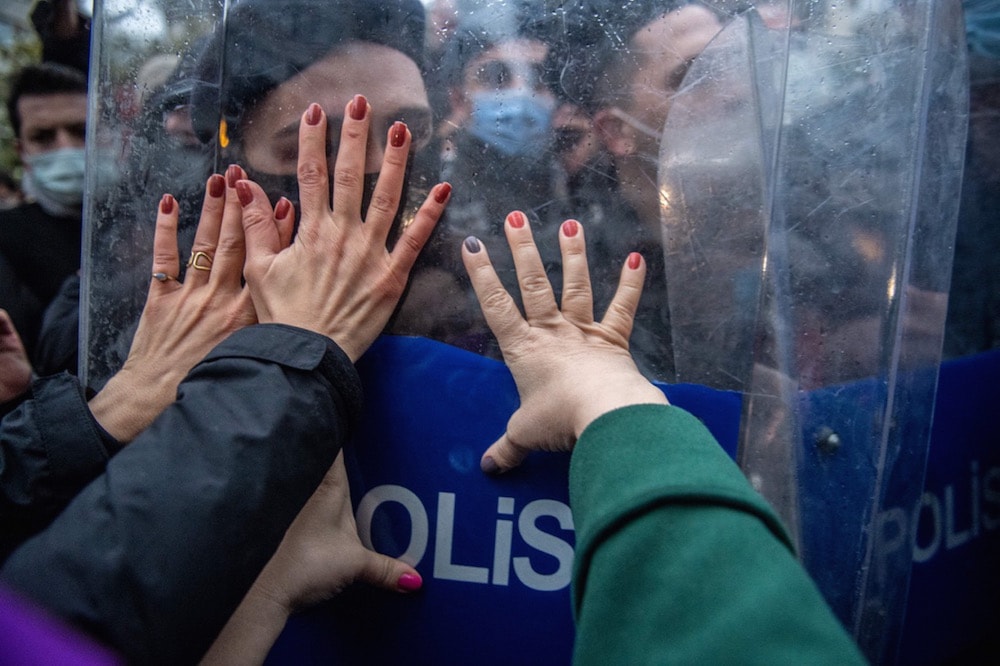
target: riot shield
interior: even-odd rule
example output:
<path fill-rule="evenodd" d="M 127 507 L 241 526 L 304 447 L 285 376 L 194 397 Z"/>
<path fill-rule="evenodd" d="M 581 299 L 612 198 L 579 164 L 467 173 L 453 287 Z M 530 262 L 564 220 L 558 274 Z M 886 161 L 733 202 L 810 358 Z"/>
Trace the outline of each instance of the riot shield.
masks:
<path fill-rule="evenodd" d="M 330 153 L 336 154 L 336 119 L 353 93 L 365 93 L 378 117 L 376 143 L 389 121 L 405 119 L 415 139 L 402 227 L 431 186 L 443 179 L 453 183 L 453 198 L 385 335 L 359 362 L 367 408 L 346 456 L 359 530 L 367 545 L 411 561 L 430 583 L 419 597 L 401 599 L 355 589 L 341 602 L 295 617 L 272 653 L 272 662 L 337 661 L 352 663 L 570 663 L 573 636 L 569 584 L 574 535 L 566 488 L 567 456 L 534 456 L 517 472 L 498 479 L 482 476 L 477 461 L 517 406 L 517 395 L 459 262 L 459 243 L 473 233 L 487 246 L 507 287 L 517 284 L 501 228 L 508 210 L 525 211 L 557 293 L 560 289 L 559 223 L 579 218 L 587 236 L 597 315 L 609 304 L 627 253 L 641 250 L 650 268 L 631 343 L 638 367 L 676 403 L 701 418 L 747 474 L 797 534 L 804 562 L 838 615 L 874 661 L 891 661 L 904 608 L 912 532 L 907 520 L 919 498 L 937 375 L 964 137 L 963 50 L 958 3 L 925 1 L 852 4 L 788 1 L 753 7 L 743 2 L 678 3 L 662 0 L 545 2 L 366 0 L 100 0 L 95 4 L 92 105 L 81 324 L 81 369 L 88 384 L 97 389 L 122 365 L 148 288 L 156 204 L 166 191 L 181 205 L 180 249 L 189 253 L 206 178 L 236 161 L 273 197 L 296 199 L 294 128 L 308 101 L 319 101 L 333 120 Z M 640 28 L 665 17 L 662 34 Z M 406 72 L 405 85 L 379 85 Z M 644 57 L 659 43 L 663 57 Z"/>
<path fill-rule="evenodd" d="M 662 139 L 660 186 L 675 361 L 679 379 L 741 390 L 744 402 L 738 461 L 753 484 L 777 508 L 798 538 L 804 563 L 872 660 L 893 660 L 909 574 L 909 519 L 920 499 L 943 333 L 960 186 L 967 113 L 962 24 L 958 3 L 922 3 L 848 8 L 837 3 L 791 2 L 739 16 L 702 52 L 673 101 Z"/>

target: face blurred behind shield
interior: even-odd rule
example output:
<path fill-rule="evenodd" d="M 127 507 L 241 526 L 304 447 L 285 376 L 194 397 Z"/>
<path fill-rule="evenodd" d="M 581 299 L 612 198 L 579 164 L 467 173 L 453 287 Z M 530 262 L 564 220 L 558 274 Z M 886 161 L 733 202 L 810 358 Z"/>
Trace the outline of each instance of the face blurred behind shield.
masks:
<path fill-rule="evenodd" d="M 550 135 L 550 125 L 555 102 L 545 99 L 515 90 L 500 90 L 498 91 L 473 93 L 470 133 L 506 156 L 521 156 L 545 153 L 544 147 Z"/>
<path fill-rule="evenodd" d="M 23 190 L 28 198 L 32 198 L 49 214 L 58 217 L 79 217 L 81 213 L 84 185 L 85 152 L 83 148 L 66 148 L 24 157 L 26 167 L 22 185 Z"/>

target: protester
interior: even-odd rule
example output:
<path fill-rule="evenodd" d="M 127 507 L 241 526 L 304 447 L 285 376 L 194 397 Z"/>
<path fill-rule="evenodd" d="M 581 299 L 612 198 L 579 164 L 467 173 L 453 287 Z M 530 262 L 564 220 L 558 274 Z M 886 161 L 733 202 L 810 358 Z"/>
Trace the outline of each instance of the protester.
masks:
<path fill-rule="evenodd" d="M 0 307 L 7 309 L 30 355 L 34 350 L 44 309 L 54 297 L 63 281 L 80 268 L 82 206 L 84 183 L 84 144 L 87 115 L 87 88 L 85 78 L 77 71 L 52 63 L 26 66 L 13 78 L 7 103 L 8 115 L 16 138 L 15 145 L 24 170 L 22 187 L 27 203 L 0 212 Z"/>
<path fill-rule="evenodd" d="M 97 479 L 81 491 L 48 527 L 13 551 L 0 572 L 6 583 L 123 652 L 129 660 L 147 663 L 185 663 L 200 658 L 275 550 L 292 521 L 333 463 L 360 406 L 360 390 L 353 364 L 382 329 L 403 290 L 410 267 L 443 210 L 451 186 L 436 186 L 390 253 L 385 246 L 402 188 L 411 136 L 404 123 L 394 123 L 385 139 L 388 147 L 373 197 L 385 205 L 371 206 L 364 221 L 360 217 L 366 145 L 373 113 L 360 94 L 346 107 L 335 175 L 338 184 L 331 209 L 326 156 L 327 118 L 316 103 L 303 114 L 299 197 L 302 215 L 294 242 L 291 203 L 264 204 L 243 217 L 247 256 L 244 273 L 259 324 L 242 329 L 217 346 L 180 384 L 177 402 L 110 461 Z M 224 282 L 243 265 L 243 236 L 220 234 L 217 247 L 195 250 L 186 281 Z M 156 305 L 165 294 L 186 288 L 176 278 L 180 268 L 175 248 L 162 246 L 153 261 L 150 303 Z M 239 179 L 234 190 L 242 204 L 267 201 L 260 187 Z M 164 197 L 158 223 L 173 230 L 177 213 L 171 197 Z M 181 327 L 192 325 L 190 319 L 179 318 Z"/>

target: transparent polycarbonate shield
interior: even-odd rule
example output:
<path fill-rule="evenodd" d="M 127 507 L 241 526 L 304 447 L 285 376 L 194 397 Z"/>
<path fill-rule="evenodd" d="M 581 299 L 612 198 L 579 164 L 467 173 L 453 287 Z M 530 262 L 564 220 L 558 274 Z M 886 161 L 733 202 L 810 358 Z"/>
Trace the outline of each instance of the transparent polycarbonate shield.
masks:
<path fill-rule="evenodd" d="M 297 0 L 282 11 L 272 0 L 108 0 L 96 3 L 92 143 L 83 288 L 82 370 L 90 386 L 99 387 L 124 362 L 147 288 L 156 206 L 164 192 L 171 192 L 180 204 L 181 279 L 196 227 L 206 177 L 239 162 L 275 201 L 283 195 L 297 202 L 295 125 L 309 102 L 319 101 L 331 119 L 330 155 L 336 154 L 340 115 L 354 93 L 365 93 L 373 108 L 372 153 L 380 153 L 388 126 L 397 119 L 408 122 L 414 145 L 398 226 L 404 226 L 435 184 L 446 179 L 454 187 L 447 212 L 411 276 L 407 293 L 387 330 L 395 334 L 426 337 L 498 360 L 500 351 L 479 310 L 458 251 L 465 236 L 476 235 L 486 245 L 503 282 L 520 298 L 503 230 L 504 219 L 512 209 L 525 212 L 558 296 L 562 280 L 558 230 L 564 219 L 579 219 L 587 233 L 596 314 L 601 317 L 614 294 L 622 265 L 630 251 L 642 251 L 649 265 L 647 285 L 634 326 L 631 349 L 641 370 L 654 380 L 674 378 L 655 196 L 657 137 L 645 137 L 639 151 L 617 156 L 600 140 L 597 107 L 622 115 L 617 83 L 605 94 L 595 81 L 618 76 L 601 70 L 622 52 L 641 71 L 643 65 L 616 36 L 660 15 L 669 2 L 630 2 L 626 12 L 612 3 L 598 2 L 598 14 L 577 11 L 587 4 L 480 0 L 394 0 L 390 2 Z M 619 187 L 619 159 L 633 162 L 638 191 Z M 660 117 L 663 105 L 655 100 L 628 107 L 632 113 Z M 716 15 L 703 8 L 709 37 L 720 29 L 724 7 Z M 373 188 L 379 164 L 370 158 L 366 188 Z M 606 37 L 602 52 L 595 49 L 594 29 Z"/>
<path fill-rule="evenodd" d="M 476 458 L 499 434 L 518 400 L 461 264 L 459 247 L 472 234 L 485 244 L 505 286 L 519 293 L 502 226 L 509 210 L 524 211 L 557 294 L 561 295 L 560 223 L 578 219 L 586 235 L 597 317 L 609 304 L 628 253 L 639 250 L 647 261 L 647 279 L 630 344 L 640 370 L 652 379 L 700 384 L 742 393 L 741 462 L 749 477 L 790 523 L 807 566 L 838 614 L 876 661 L 890 657 L 906 589 L 912 511 L 920 490 L 939 352 L 964 133 L 961 23 L 956 2 L 775 2 L 757 7 L 741 0 L 694 3 L 646 0 L 96 0 L 81 327 L 81 367 L 88 385 L 98 389 L 123 363 L 149 286 L 155 211 L 164 191 L 178 200 L 182 282 L 208 176 L 238 162 L 269 194 L 297 202 L 296 129 L 308 102 L 320 102 L 330 120 L 329 155 L 336 155 L 340 118 L 353 94 L 364 93 L 372 107 L 371 154 L 380 155 L 393 120 L 407 121 L 414 145 L 398 227 L 404 227 L 433 185 L 446 179 L 454 186 L 448 209 L 416 267 L 386 336 L 360 364 L 369 406 L 361 431 L 380 447 L 355 447 L 348 465 L 355 500 L 405 506 L 414 522 L 428 527 L 418 571 L 434 581 L 412 609 L 378 598 L 344 621 L 380 627 L 383 610 L 400 622 L 396 639 L 363 646 L 364 628 L 337 633 L 329 621 L 310 625 L 337 647 L 392 664 L 413 649 L 444 650 L 480 663 L 568 663 L 573 638 L 565 552 L 573 537 L 567 522 L 565 460 L 544 459 L 509 486 L 481 476 Z M 700 416 L 724 402 L 716 437 L 736 432 L 735 395 L 694 389 L 699 398 L 682 404 Z M 506 622 L 521 640 L 493 648 L 492 662 L 482 655 L 478 631 Z M 411 526 L 380 507 L 369 520 L 394 538 Z M 555 556 L 527 545 L 537 518 Z M 373 187 L 379 162 L 370 155 L 365 187 Z"/>
<path fill-rule="evenodd" d="M 775 505 L 799 541 L 803 560 L 831 604 L 873 661 L 892 661 L 899 635 L 910 567 L 909 520 L 920 498 L 941 346 L 961 177 L 967 110 L 962 24 L 959 2 L 888 3 L 850 7 L 839 3 L 787 2 L 737 17 L 695 60 L 673 102 L 663 135 L 660 179 L 666 270 L 678 378 L 741 391 L 745 394 L 738 460 L 753 484 Z"/>
<path fill-rule="evenodd" d="M 96 0 L 94 9 L 90 104 L 83 265 L 81 289 L 81 374 L 90 387 L 99 388 L 121 367 L 127 355 L 151 278 L 152 244 L 158 204 L 163 193 L 172 193 L 182 205 L 178 238 L 184 258 L 192 243 L 206 177 L 218 168 L 215 145 L 201 142 L 192 130 L 190 118 L 191 75 L 200 48 L 226 9 L 220 0 L 186 0 L 182 2 L 153 2 L 146 0 Z"/>

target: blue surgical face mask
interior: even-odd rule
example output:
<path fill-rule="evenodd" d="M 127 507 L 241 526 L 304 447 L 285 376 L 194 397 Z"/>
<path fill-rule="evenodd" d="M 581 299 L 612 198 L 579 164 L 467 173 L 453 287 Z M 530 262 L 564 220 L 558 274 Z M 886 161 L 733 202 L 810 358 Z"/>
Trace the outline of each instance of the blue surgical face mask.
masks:
<path fill-rule="evenodd" d="M 553 101 L 516 90 L 502 90 L 490 92 L 478 92 L 471 95 L 472 109 L 469 133 L 507 156 L 524 155 L 532 151 L 542 151 L 550 133 L 550 122 L 554 107 Z"/>
<path fill-rule="evenodd" d="M 55 216 L 76 216 L 80 215 L 83 198 L 85 155 L 84 148 L 66 148 L 24 157 L 26 167 L 22 186 L 27 196 L 35 199 L 46 212 Z"/>

